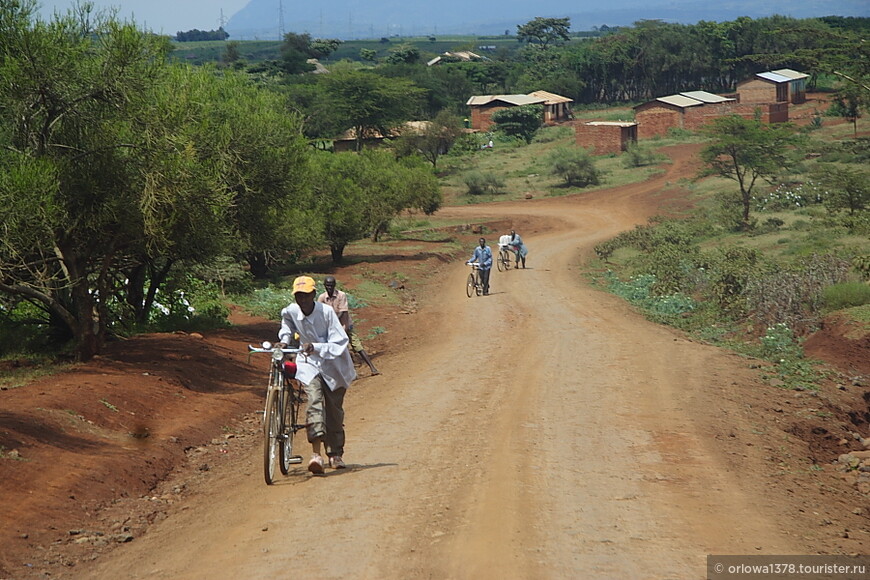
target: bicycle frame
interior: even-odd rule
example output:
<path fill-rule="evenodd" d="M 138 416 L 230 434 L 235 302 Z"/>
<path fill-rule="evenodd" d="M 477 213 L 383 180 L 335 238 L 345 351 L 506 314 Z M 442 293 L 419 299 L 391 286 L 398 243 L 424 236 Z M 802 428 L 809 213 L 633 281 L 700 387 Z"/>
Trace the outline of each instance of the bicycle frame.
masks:
<path fill-rule="evenodd" d="M 282 474 L 287 475 L 291 464 L 302 463 L 302 457 L 292 455 L 293 437 L 297 431 L 304 428 L 304 424 L 298 424 L 298 414 L 303 400 L 301 390 L 291 383 L 292 379 L 285 380 L 284 369 L 284 361 L 287 354 L 300 353 L 300 349 L 285 349 L 274 347 L 269 343 L 264 343 L 262 348 L 249 346 L 248 361 L 253 353 L 271 353 L 269 379 L 263 416 L 264 448 L 264 477 L 268 486 L 274 483 L 276 463 Z"/>
<path fill-rule="evenodd" d="M 466 285 L 466 293 L 469 298 L 474 294 L 481 295 L 483 289 L 480 278 L 480 270 L 479 263 L 473 262 L 469 264 L 472 268 L 472 272 L 469 274 Z"/>

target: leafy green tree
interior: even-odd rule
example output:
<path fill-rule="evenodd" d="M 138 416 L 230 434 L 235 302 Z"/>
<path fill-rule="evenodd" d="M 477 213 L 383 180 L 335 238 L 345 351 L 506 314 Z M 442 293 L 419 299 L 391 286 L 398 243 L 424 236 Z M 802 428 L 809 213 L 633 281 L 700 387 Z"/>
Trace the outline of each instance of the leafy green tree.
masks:
<path fill-rule="evenodd" d="M 401 63 L 408 64 L 415 64 L 420 61 L 421 55 L 418 48 L 410 44 L 403 44 L 391 49 L 390 50 L 385 60 L 388 64 L 397 64 Z"/>
<path fill-rule="evenodd" d="M 413 117 L 413 112 L 417 110 L 424 91 L 406 79 L 388 78 L 366 71 L 339 71 L 326 75 L 318 75 L 323 85 L 323 98 L 322 105 L 327 107 L 336 123 L 344 129 L 352 129 L 356 139 L 356 150 L 360 151 L 365 140 L 378 134 L 389 135 L 394 128 Z"/>
<path fill-rule="evenodd" d="M 312 40 L 309 34 L 285 33 L 280 49 L 281 57 L 281 64 L 284 72 L 291 75 L 314 71 L 316 66 L 307 62 L 309 58 L 315 58 L 315 53 L 312 49 Z"/>
<path fill-rule="evenodd" d="M 491 117 L 496 125 L 496 129 L 510 136 L 522 138 L 526 143 L 530 143 L 538 129 L 541 127 L 543 118 L 543 107 L 540 105 L 524 105 L 522 106 L 505 108 L 495 112 Z"/>
<path fill-rule="evenodd" d="M 98 352 L 109 331 L 144 319 L 158 289 L 176 264 L 208 261 L 219 255 L 245 252 L 266 242 L 256 237 L 271 227 L 275 240 L 283 240 L 279 225 L 293 217 L 279 212 L 289 206 L 282 199 L 296 194 L 307 149 L 299 136 L 298 122 L 284 113 L 280 99 L 264 97 L 237 74 L 167 63 L 167 41 L 80 6 L 79 11 L 47 22 L 32 20 L 20 5 L 0 4 L 0 77 L 13 81 L 0 84 L 0 222 L 4 228 L 0 250 L 0 293 L 38 305 L 51 325 L 75 340 L 78 355 L 85 359 Z"/>
<path fill-rule="evenodd" d="M 570 18 L 549 18 L 537 17 L 523 25 L 517 25 L 517 36 L 518 40 L 538 44 L 542 49 L 546 49 L 552 45 L 567 41 L 570 37 L 569 33 L 570 25 Z"/>
<path fill-rule="evenodd" d="M 360 58 L 365 61 L 371 62 L 375 62 L 377 59 L 377 51 L 372 49 L 364 48 L 360 48 Z"/>
<path fill-rule="evenodd" d="M 321 59 L 327 58 L 339 48 L 343 42 L 339 39 L 318 39 L 311 40 L 309 47 L 309 50 L 312 58 Z"/>
<path fill-rule="evenodd" d="M 785 124 L 767 125 L 756 119 L 745 119 L 735 115 L 715 119 L 704 128 L 704 132 L 712 141 L 701 151 L 701 158 L 706 167 L 704 175 L 715 175 L 735 181 L 739 187 L 739 196 L 741 211 L 741 228 L 751 229 L 750 214 L 755 186 L 759 180 L 773 182 L 791 163 L 790 150 L 796 142 L 796 137 L 791 126 Z"/>
<path fill-rule="evenodd" d="M 315 206 L 323 225 L 323 235 L 329 244 L 333 261 L 337 263 L 341 261 L 347 244 L 370 235 L 376 240 L 379 233 L 385 231 L 391 219 L 403 210 L 416 209 L 429 213 L 436 211 L 442 202 L 436 179 L 428 167 L 412 159 L 398 160 L 388 151 L 367 150 L 359 154 L 340 154 L 320 153 L 314 156 L 313 187 L 315 194 Z"/>

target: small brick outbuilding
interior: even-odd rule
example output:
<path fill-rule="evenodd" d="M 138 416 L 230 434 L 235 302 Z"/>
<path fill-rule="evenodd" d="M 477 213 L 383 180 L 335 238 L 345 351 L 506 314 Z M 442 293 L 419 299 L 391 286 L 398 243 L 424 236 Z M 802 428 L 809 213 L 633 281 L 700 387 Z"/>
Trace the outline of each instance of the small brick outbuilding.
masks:
<path fill-rule="evenodd" d="M 577 145 L 591 150 L 594 155 L 617 154 L 626 150 L 629 143 L 637 143 L 638 122 L 622 122 L 593 121 L 589 122 L 575 122 L 575 140 Z"/>

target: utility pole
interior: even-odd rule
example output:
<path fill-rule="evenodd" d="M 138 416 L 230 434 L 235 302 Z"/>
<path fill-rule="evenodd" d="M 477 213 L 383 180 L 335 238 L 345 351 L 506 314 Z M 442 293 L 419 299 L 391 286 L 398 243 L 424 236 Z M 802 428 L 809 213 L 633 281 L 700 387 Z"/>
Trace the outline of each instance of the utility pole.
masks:
<path fill-rule="evenodd" d="M 278 22 L 279 28 L 279 40 L 283 40 L 285 32 L 284 31 L 284 19 L 283 4 L 283 0 L 279 0 L 278 14 L 279 16 Z"/>

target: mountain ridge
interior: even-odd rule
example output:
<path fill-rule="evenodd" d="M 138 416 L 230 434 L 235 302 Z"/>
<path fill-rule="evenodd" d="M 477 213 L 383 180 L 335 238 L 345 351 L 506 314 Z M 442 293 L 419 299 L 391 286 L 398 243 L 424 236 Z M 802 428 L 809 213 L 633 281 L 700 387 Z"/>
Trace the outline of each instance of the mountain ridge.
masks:
<path fill-rule="evenodd" d="M 496 3 L 480 2 L 476 4 L 458 0 L 443 0 L 437 3 L 419 0 L 334 0 L 327 6 L 310 3 L 294 5 L 290 0 L 252 0 L 231 17 L 224 28 L 234 40 L 278 39 L 281 32 L 307 33 L 316 38 L 358 39 L 403 36 L 448 35 L 508 35 L 516 33 L 516 27 L 538 17 L 570 17 L 573 30 L 590 30 L 596 26 L 628 26 L 640 20 L 655 19 L 692 25 L 699 21 L 730 21 L 742 16 L 757 18 L 778 14 L 800 18 L 828 16 L 870 16 L 870 5 L 864 0 L 839 0 L 835 2 L 820 0 L 772 0 L 762 3 L 752 0 L 726 0 L 714 4 L 688 0 L 612 0 L 604 4 L 579 6 L 573 0 L 551 0 L 544 9 L 527 2 L 508 0 Z"/>

